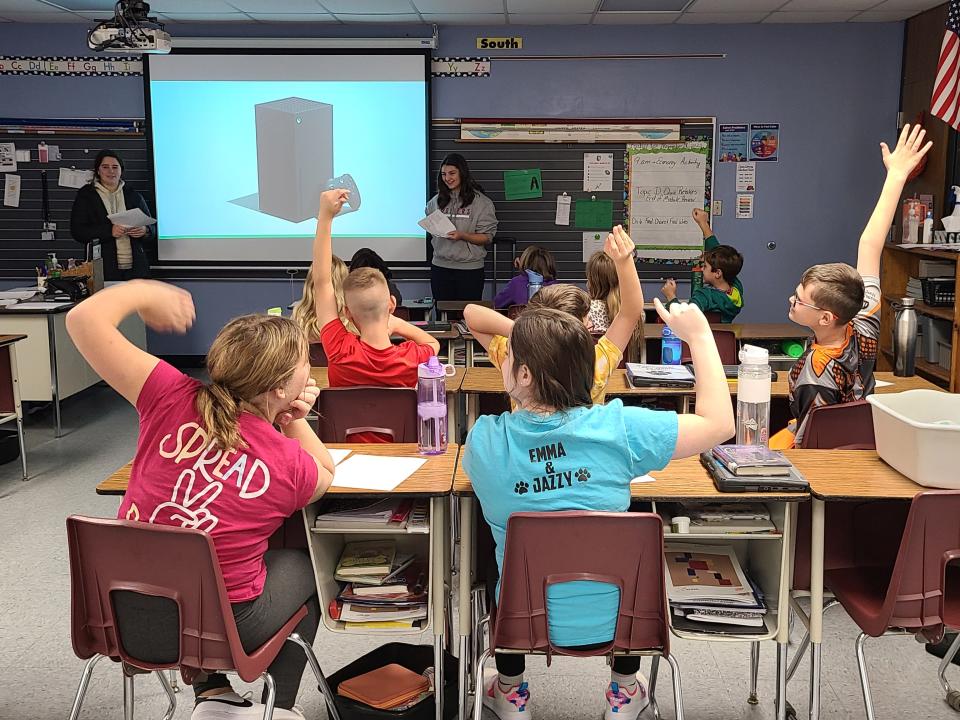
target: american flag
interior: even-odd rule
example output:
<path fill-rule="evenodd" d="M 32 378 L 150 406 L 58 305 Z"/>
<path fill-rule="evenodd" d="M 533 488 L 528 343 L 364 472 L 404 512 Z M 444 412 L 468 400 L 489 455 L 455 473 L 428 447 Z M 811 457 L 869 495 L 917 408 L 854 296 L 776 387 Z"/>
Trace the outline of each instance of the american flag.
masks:
<path fill-rule="evenodd" d="M 950 0 L 948 4 L 948 14 L 945 31 L 938 63 L 937 73 L 931 100 L 931 113 L 960 131 L 960 35 L 960 0 Z"/>

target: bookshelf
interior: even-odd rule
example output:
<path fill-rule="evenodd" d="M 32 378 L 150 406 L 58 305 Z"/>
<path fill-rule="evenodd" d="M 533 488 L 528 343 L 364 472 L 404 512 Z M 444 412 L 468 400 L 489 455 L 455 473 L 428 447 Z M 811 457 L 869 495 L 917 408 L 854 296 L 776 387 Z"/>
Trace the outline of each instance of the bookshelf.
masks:
<path fill-rule="evenodd" d="M 881 315 L 880 355 L 878 359 L 877 370 L 893 370 L 893 330 L 895 314 L 891 304 L 893 300 L 905 296 L 907 283 L 910 277 L 919 277 L 919 264 L 922 259 L 953 263 L 955 277 L 960 279 L 960 253 L 936 249 L 935 245 L 930 248 L 905 248 L 899 245 L 888 243 L 884 248 L 881 265 L 881 290 L 884 297 Z M 918 316 L 951 322 L 951 360 L 949 369 L 941 367 L 937 358 L 917 358 L 916 365 L 917 374 L 954 392 L 960 391 L 960 311 L 960 306 L 944 307 L 932 307 L 918 300 L 914 306 Z"/>

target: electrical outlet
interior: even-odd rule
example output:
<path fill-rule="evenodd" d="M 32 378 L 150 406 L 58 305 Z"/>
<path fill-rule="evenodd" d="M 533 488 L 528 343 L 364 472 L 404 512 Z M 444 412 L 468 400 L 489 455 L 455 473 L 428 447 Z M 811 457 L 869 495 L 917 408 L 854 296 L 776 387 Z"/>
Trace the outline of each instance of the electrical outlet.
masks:
<path fill-rule="evenodd" d="M 712 203 L 712 216 L 717 217 L 722 215 L 722 200 L 714 200 Z"/>

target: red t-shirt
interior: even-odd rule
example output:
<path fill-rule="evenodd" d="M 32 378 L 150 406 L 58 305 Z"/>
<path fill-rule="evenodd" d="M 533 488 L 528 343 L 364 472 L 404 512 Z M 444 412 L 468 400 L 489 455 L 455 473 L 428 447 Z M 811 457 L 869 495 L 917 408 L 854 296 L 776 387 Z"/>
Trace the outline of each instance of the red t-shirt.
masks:
<path fill-rule="evenodd" d="M 339 319 L 329 321 L 321 330 L 320 338 L 328 359 L 328 380 L 331 387 L 373 386 L 394 387 L 415 387 L 417 383 L 417 366 L 427 361 L 435 353 L 431 346 L 418 344 L 412 341 L 405 341 L 382 350 L 373 348 L 365 343 L 357 336 L 347 330 Z"/>
<path fill-rule="evenodd" d="M 240 433 L 247 446 L 226 453 L 208 442 L 194 400 L 201 383 L 160 360 L 145 383 L 136 402 L 141 426 L 128 488 L 117 517 L 202 530 L 212 537 L 230 602 L 249 601 L 261 595 L 267 571 L 263 559 L 270 535 L 292 514 L 306 505 L 315 491 L 318 478 L 317 462 L 296 440 L 284 437 L 268 421 L 246 412 L 239 417 Z"/>

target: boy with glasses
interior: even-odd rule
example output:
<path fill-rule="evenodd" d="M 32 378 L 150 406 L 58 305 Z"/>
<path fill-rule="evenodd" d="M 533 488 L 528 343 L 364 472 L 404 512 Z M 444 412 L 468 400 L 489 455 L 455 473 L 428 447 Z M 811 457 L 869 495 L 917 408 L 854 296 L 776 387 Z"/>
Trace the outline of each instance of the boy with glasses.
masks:
<path fill-rule="evenodd" d="M 789 319 L 808 328 L 814 333 L 815 341 L 797 361 L 789 373 L 790 406 L 796 422 L 770 439 L 771 448 L 784 449 L 801 443 L 809 410 L 818 406 L 844 403 L 862 399 L 873 392 L 875 385 L 873 374 L 877 358 L 880 329 L 880 260 L 884 243 L 908 176 L 932 146 L 932 142 L 922 143 L 926 132 L 919 127 L 906 125 L 892 153 L 884 142 L 880 144 L 887 175 L 879 200 L 860 238 L 856 269 L 844 263 L 830 263 L 813 266 L 804 273 L 790 300 Z"/>

